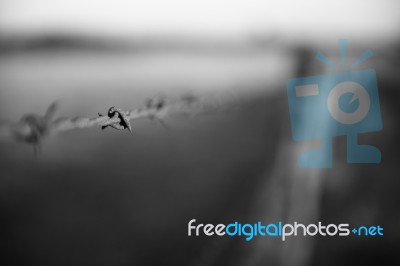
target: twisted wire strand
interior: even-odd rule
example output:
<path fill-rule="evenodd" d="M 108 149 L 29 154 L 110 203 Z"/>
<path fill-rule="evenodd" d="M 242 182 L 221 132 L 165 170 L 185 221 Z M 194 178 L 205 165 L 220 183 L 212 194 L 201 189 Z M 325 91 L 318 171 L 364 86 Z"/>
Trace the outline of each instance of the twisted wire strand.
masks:
<path fill-rule="evenodd" d="M 72 119 L 66 118 L 54 118 L 59 105 L 55 102 L 50 105 L 43 116 L 32 114 L 24 115 L 19 122 L 0 125 L 0 139 L 5 139 L 10 138 L 21 142 L 25 142 L 33 145 L 35 150 L 40 148 L 41 142 L 47 137 L 61 132 L 98 126 L 103 129 L 110 127 L 119 130 L 127 129 L 131 131 L 130 121 L 145 118 L 158 121 L 165 126 L 163 119 L 168 116 L 196 116 L 200 114 L 204 114 L 211 113 L 219 109 L 219 105 L 203 103 L 198 97 L 189 95 L 183 97 L 174 103 L 168 103 L 162 98 L 154 98 L 147 100 L 145 106 L 127 111 L 115 107 L 111 107 L 106 116 L 98 113 L 98 117 L 93 118 L 83 117 L 77 117 Z"/>

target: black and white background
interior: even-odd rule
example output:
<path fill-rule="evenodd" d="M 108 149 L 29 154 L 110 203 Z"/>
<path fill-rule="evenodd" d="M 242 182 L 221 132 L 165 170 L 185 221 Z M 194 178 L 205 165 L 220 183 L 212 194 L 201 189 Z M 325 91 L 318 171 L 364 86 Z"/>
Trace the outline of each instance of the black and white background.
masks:
<path fill-rule="evenodd" d="M 138 108 L 150 97 L 161 95 L 174 101 L 183 95 L 195 95 L 212 106 L 220 106 L 215 112 L 190 116 L 165 118 L 168 129 L 145 119 L 132 122 L 133 133 L 96 127 L 57 134 L 44 141 L 41 152 L 35 156 L 32 146 L 6 137 L 0 139 L 0 265 L 256 265 L 289 266 L 318 265 L 395 265 L 398 250 L 400 214 L 399 137 L 400 4 L 397 0 L 345 1 L 256 1 L 204 1 L 20 0 L 0 0 L 0 122 L 3 127 L 29 113 L 43 114 L 55 99 L 60 105 L 57 115 L 68 117 L 95 117 L 113 105 L 126 109 Z M 348 60 L 356 58 L 366 49 L 371 48 L 375 54 L 364 65 L 377 71 L 383 126 L 383 131 L 361 135 L 359 141 L 380 147 L 383 162 L 377 165 L 347 164 L 345 137 L 334 140 L 334 167 L 330 169 L 299 169 L 296 165 L 297 154 L 307 145 L 292 141 L 285 83 L 288 78 L 326 73 L 327 69 L 313 58 L 319 50 L 338 62 L 340 58 L 337 42 L 341 37 L 349 40 Z M 381 225 L 384 229 L 384 237 L 293 237 L 284 242 L 277 238 L 256 238 L 247 243 L 244 238 L 216 237 L 187 237 L 187 224 L 191 218 L 203 223 L 256 222 L 349 223 L 353 225 Z"/>

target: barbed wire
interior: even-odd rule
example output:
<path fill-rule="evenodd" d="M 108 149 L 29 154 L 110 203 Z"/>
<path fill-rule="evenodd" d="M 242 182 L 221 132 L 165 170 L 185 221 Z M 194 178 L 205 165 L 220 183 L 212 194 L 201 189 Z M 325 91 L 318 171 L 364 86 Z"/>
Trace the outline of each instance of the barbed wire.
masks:
<path fill-rule="evenodd" d="M 189 94 L 183 96 L 178 100 L 172 103 L 168 103 L 164 97 L 157 97 L 148 99 L 143 107 L 125 111 L 123 109 L 111 106 L 105 116 L 98 112 L 98 117 L 91 118 L 83 117 L 77 117 L 72 119 L 60 117 L 56 119 L 56 113 L 58 109 L 58 103 L 54 102 L 50 105 L 43 116 L 35 114 L 28 114 L 23 116 L 19 122 L 0 125 L 0 139 L 12 139 L 33 145 L 35 153 L 40 152 L 42 142 L 49 136 L 66 131 L 88 128 L 98 126 L 103 130 L 109 127 L 118 130 L 127 130 L 132 132 L 132 127 L 131 122 L 138 119 L 145 118 L 158 121 L 162 125 L 166 127 L 164 120 L 167 116 L 188 116 L 192 117 L 217 111 L 220 107 L 219 103 L 210 103 L 204 102 L 200 97 Z"/>

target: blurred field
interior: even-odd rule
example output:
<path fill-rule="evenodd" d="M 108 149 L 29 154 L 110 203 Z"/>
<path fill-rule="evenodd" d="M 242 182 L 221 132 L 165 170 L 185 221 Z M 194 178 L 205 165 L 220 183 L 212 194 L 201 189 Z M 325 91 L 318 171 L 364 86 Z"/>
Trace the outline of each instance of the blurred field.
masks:
<path fill-rule="evenodd" d="M 140 107 L 146 97 L 162 94 L 174 99 L 187 92 L 202 95 L 212 101 L 228 102 L 227 107 L 214 114 L 188 118 L 170 118 L 167 130 L 150 121 L 138 121 L 133 124 L 133 134 L 97 128 L 68 132 L 55 136 L 44 145 L 43 154 L 35 158 L 31 147 L 21 143 L 9 142 L 1 143 L 0 205 L 2 234 L 0 246 L 5 253 L 1 259 L 8 265 L 202 265 L 238 265 L 256 248 L 257 242 L 246 243 L 242 238 L 222 243 L 217 238 L 188 238 L 187 222 L 194 218 L 201 222 L 222 223 L 237 220 L 244 221 L 276 219 L 279 215 L 255 208 L 255 199 L 268 191 L 261 189 L 278 173 L 290 179 L 292 161 L 278 160 L 279 154 L 291 159 L 295 142 L 291 141 L 284 80 L 295 75 L 296 59 L 282 51 L 234 55 L 147 54 L 97 54 L 69 52 L 4 56 L 0 62 L 0 117 L 2 121 L 15 121 L 28 112 L 43 113 L 49 103 L 56 99 L 60 101 L 62 116 L 96 116 L 97 112 L 105 112 L 112 104 L 126 109 Z M 387 233 L 383 238 L 363 241 L 353 238 L 318 239 L 311 265 L 353 265 L 362 261 L 383 264 L 393 258 L 400 234 L 397 225 L 400 220 L 398 209 L 398 138 L 398 77 L 392 75 L 385 64 L 380 64 L 378 71 L 384 130 L 360 139 L 379 147 L 384 155 L 381 165 L 348 165 L 344 163 L 345 139 L 337 139 L 335 168 L 324 173 L 323 193 L 321 200 L 321 221 L 356 224 L 381 224 Z M 276 249 L 264 252 L 271 255 L 271 262 L 279 260 L 273 252 L 281 248 L 283 242 L 276 242 Z M 279 204 L 278 199 L 271 195 L 268 204 Z M 208 246 L 212 247 L 207 256 L 203 251 Z"/>

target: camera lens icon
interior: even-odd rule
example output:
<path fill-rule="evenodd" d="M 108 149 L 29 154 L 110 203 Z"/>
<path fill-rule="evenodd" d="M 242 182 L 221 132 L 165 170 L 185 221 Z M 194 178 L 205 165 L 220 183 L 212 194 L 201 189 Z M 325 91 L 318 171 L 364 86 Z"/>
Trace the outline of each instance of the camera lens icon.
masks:
<path fill-rule="evenodd" d="M 366 89 L 358 83 L 350 81 L 346 81 L 338 84 L 331 90 L 328 96 L 327 104 L 328 110 L 330 114 L 334 119 L 340 123 L 345 124 L 354 124 L 359 122 L 364 119 L 367 115 L 370 109 L 371 103 L 369 95 Z M 346 94 L 350 94 L 353 96 L 348 103 L 348 105 L 352 104 L 358 101 L 358 106 L 356 110 L 352 112 L 343 111 L 340 105 L 340 98 Z"/>
<path fill-rule="evenodd" d="M 358 144 L 358 135 L 362 133 L 376 132 L 382 130 L 382 121 L 380 109 L 376 73 L 374 69 L 364 69 L 362 70 L 351 70 L 344 72 L 339 72 L 322 75 L 293 78 L 286 81 L 292 136 L 295 141 L 319 141 L 319 148 L 309 146 L 300 153 L 298 159 L 298 165 L 303 168 L 332 168 L 332 138 L 338 136 L 347 136 L 347 163 L 381 163 L 381 151 L 372 145 Z M 347 40 L 341 38 L 339 42 L 341 66 L 349 66 L 346 60 L 347 54 Z M 374 54 L 370 49 L 366 49 L 350 66 L 353 67 L 357 67 Z M 336 68 L 337 64 L 319 51 L 314 58 L 331 68 Z"/>
<path fill-rule="evenodd" d="M 287 89 L 292 136 L 295 141 L 304 141 L 319 140 L 319 148 L 305 149 L 299 156 L 298 165 L 303 168 L 332 168 L 332 139 L 337 136 L 347 136 L 347 163 L 379 163 L 382 155 L 377 147 L 358 143 L 358 135 L 363 133 L 376 132 L 382 129 L 382 122 L 379 101 L 376 73 L 373 69 L 343 72 L 314 76 L 295 78 L 287 80 Z"/>

